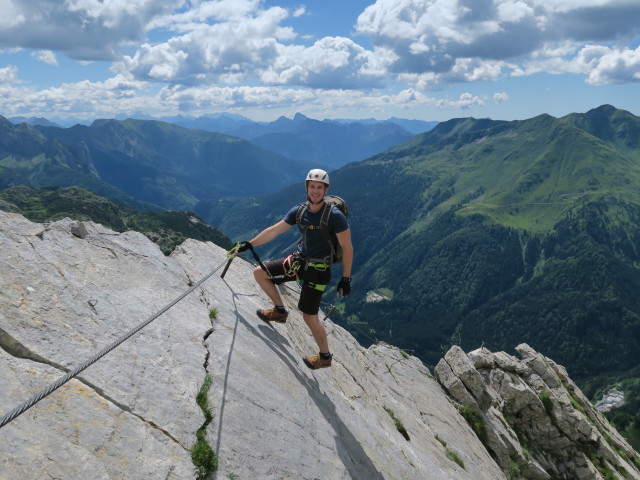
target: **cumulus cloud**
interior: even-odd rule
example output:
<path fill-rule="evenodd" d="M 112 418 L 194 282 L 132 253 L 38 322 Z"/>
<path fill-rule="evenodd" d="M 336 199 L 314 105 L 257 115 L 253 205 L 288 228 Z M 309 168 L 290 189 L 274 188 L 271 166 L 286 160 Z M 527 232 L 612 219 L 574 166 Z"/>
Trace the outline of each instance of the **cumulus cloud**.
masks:
<path fill-rule="evenodd" d="M 365 88 L 380 85 L 382 78 L 386 77 L 389 57 L 382 48 L 373 53 L 346 37 L 324 37 L 310 46 L 295 44 L 296 33 L 290 28 L 281 26 L 285 19 L 305 14 L 305 9 L 299 8 L 291 12 L 280 7 L 262 8 L 260 2 L 245 1 L 231 9 L 222 8 L 231 2 L 208 2 L 183 14 L 168 16 L 157 20 L 157 24 L 182 33 L 162 43 L 142 45 L 133 56 L 126 56 L 114 67 L 115 71 L 131 75 L 135 78 L 188 85 L 203 84 L 232 84 L 249 79 L 256 79 L 268 85 L 292 85 L 327 88 Z"/>
<path fill-rule="evenodd" d="M 116 76 L 101 82 L 83 81 L 63 84 L 59 86 L 40 90 L 27 86 L 17 81 L 16 85 L 2 86 L 3 78 L 8 75 L 8 81 L 15 81 L 17 74 L 15 67 L 7 69 L 0 69 L 0 109 L 5 117 L 17 115 L 34 116 L 48 115 L 53 116 L 72 113 L 76 116 L 89 118 L 104 117 L 112 117 L 122 112 L 144 111 L 149 108 L 153 109 L 155 103 L 146 88 L 143 82 L 132 81 L 121 76 Z M 20 98 L 20 102 L 15 102 L 15 98 Z"/>
<path fill-rule="evenodd" d="M 17 67 L 13 65 L 10 65 L 6 67 L 0 68 L 0 83 L 11 83 L 17 80 L 17 74 L 18 70 Z"/>
<path fill-rule="evenodd" d="M 18 26 L 24 24 L 26 19 L 19 9 L 12 0 L 0 0 L 0 9 L 3 13 L 0 17 L 0 29 L 13 28 Z"/>
<path fill-rule="evenodd" d="M 284 85 L 293 84 L 324 88 L 365 88 L 381 85 L 381 78 L 386 71 L 384 56 L 374 57 L 371 52 L 347 38 L 341 37 L 325 37 L 310 47 L 294 46 L 279 46 L 277 56 L 271 64 L 259 74 L 263 83 Z"/>
<path fill-rule="evenodd" d="M 485 98 L 481 96 L 477 96 L 467 92 L 462 94 L 461 94 L 457 100 L 448 100 L 444 99 L 437 102 L 437 105 L 441 107 L 454 107 L 459 108 L 464 110 L 469 109 L 474 106 L 485 106 Z"/>
<path fill-rule="evenodd" d="M 37 90 L 31 87 L 3 84 L 4 77 L 11 81 L 15 80 L 17 68 L 0 68 L 0 109 L 4 116 L 44 116 L 53 117 L 68 114 L 78 118 L 109 118 L 119 115 L 134 115 L 139 112 L 160 117 L 185 113 L 192 115 L 204 115 L 216 110 L 246 114 L 254 110 L 289 113 L 291 109 L 303 110 L 309 115 L 316 111 L 319 117 L 339 116 L 341 112 L 351 112 L 361 109 L 369 115 L 390 106 L 407 109 L 426 105 L 440 107 L 447 105 L 410 88 L 397 93 L 380 94 L 376 92 L 358 91 L 340 89 L 292 88 L 277 86 L 191 86 L 171 85 L 157 88 L 157 84 L 129 80 L 120 74 L 103 82 L 92 82 L 86 81 L 64 84 L 59 87 Z M 21 102 L 17 105 L 12 98 L 20 98 Z"/>
<path fill-rule="evenodd" d="M 586 43 L 630 41 L 640 35 L 640 3 L 629 0 L 481 0 L 444 1 L 440 0 L 378 0 L 359 16 L 356 26 L 358 33 L 371 37 L 374 45 L 387 47 L 395 53 L 397 59 L 390 66 L 390 70 L 406 78 L 414 78 L 421 88 L 438 88 L 444 82 L 458 81 L 467 82 L 493 80 L 508 74 L 524 75 L 532 73 L 553 64 L 558 69 L 575 67 L 571 61 L 579 56 L 579 51 Z M 631 67 L 635 64 L 631 50 L 618 55 L 618 73 L 613 76 L 590 75 L 590 82 L 604 81 L 608 78 L 630 78 L 623 65 Z"/>
<path fill-rule="evenodd" d="M 206 88 L 173 86 L 163 88 L 159 96 L 163 105 L 172 105 L 175 111 L 201 112 L 222 111 L 245 113 L 254 108 L 267 108 L 272 111 L 287 111 L 303 109 L 309 116 L 318 111 L 318 116 L 335 118 L 340 116 L 342 112 L 365 111 L 369 115 L 378 111 L 382 111 L 390 106 L 401 109 L 407 109 L 424 106 L 443 107 L 452 105 L 445 101 L 440 101 L 413 89 L 407 89 L 399 92 L 382 94 L 371 91 L 361 90 L 297 88 L 254 86 L 220 87 L 214 86 Z"/>
<path fill-rule="evenodd" d="M 509 99 L 509 95 L 505 92 L 498 92 L 493 95 L 493 99 L 495 103 L 501 103 L 506 101 Z"/>
<path fill-rule="evenodd" d="M 32 56 L 42 62 L 54 66 L 58 65 L 57 59 L 55 53 L 49 50 L 40 50 L 32 52 Z"/>
<path fill-rule="evenodd" d="M 629 48 L 585 47 L 580 52 L 578 56 L 577 63 L 585 66 L 584 70 L 587 74 L 587 82 L 593 85 L 603 85 L 611 83 L 635 83 L 640 82 L 640 46 L 634 50 Z"/>
<path fill-rule="evenodd" d="M 186 84 L 205 83 L 224 83 L 248 76 L 260 69 L 265 68 L 275 59 L 279 40 L 291 38 L 292 34 L 291 30 L 280 28 L 280 22 L 288 16 L 286 10 L 276 7 L 253 12 L 248 8 L 252 2 L 243 2 L 246 8 L 224 9 L 224 5 L 231 7 L 231 2 L 210 2 L 206 5 L 216 4 L 217 9 L 196 9 L 182 15 L 168 17 L 164 20 L 167 27 L 185 32 L 164 42 L 153 45 L 144 43 L 133 56 L 126 56 L 113 67 L 118 71 L 128 73 L 138 79 Z M 246 17 L 240 14 L 246 9 Z"/>
<path fill-rule="evenodd" d="M 236 111 L 242 113 L 257 107 L 288 111 L 302 109 L 309 114 L 317 112 L 320 117 L 329 115 L 333 118 L 340 117 L 341 112 L 351 112 L 361 110 L 368 113 L 381 112 L 390 107 L 406 110 L 423 107 L 467 109 L 476 106 L 486 105 L 486 97 L 465 93 L 454 99 L 440 99 L 429 96 L 418 90 L 411 88 L 392 93 L 381 93 L 373 91 L 360 90 L 356 91 L 343 89 L 294 89 L 274 86 L 268 87 L 258 86 L 214 87 L 202 88 L 174 86 L 163 88 L 160 94 L 161 103 L 173 105 L 175 111 L 204 112 L 213 111 Z"/>
<path fill-rule="evenodd" d="M 180 7 L 185 2 L 181 0 L 114 0 L 106 2 L 95 0 L 69 0 L 65 1 L 37 0 L 0 0 L 0 9 L 3 13 L 0 25 L 0 47 L 18 47 L 39 50 L 53 50 L 62 52 L 74 60 L 113 60 L 118 56 L 120 47 L 128 42 L 139 41 L 144 38 L 147 23 L 156 16 Z"/>
<path fill-rule="evenodd" d="M 408 81 L 412 88 L 437 89 L 451 82 L 494 81 L 505 75 L 527 75 L 551 66 L 559 70 L 580 68 L 579 55 L 585 45 L 597 45 L 636 38 L 640 31 L 640 3 L 631 0 L 378 0 L 364 10 L 355 21 L 356 32 L 371 39 L 373 48 L 365 48 L 349 38 L 327 36 L 309 46 L 299 40 L 293 28 L 283 26 L 284 21 L 306 15 L 308 10 L 303 4 L 290 9 L 267 5 L 262 0 L 70 0 L 53 2 L 49 0 L 0 0 L 0 10 L 10 13 L 0 19 L 0 48 L 18 47 L 50 52 L 61 52 L 76 60 L 114 60 L 113 70 L 134 79 L 190 85 L 205 84 L 232 84 L 250 79 L 276 85 L 291 85 L 328 88 L 369 88 L 397 80 Z M 633 79 L 621 66 L 634 66 L 632 51 L 620 51 L 617 70 L 607 74 L 616 53 L 612 52 L 598 64 L 603 70 L 588 75 L 591 83 Z M 45 62 L 56 62 L 53 54 L 38 53 L 38 58 Z M 150 42 L 148 35 L 154 32 L 162 33 L 162 41 Z M 136 49 L 123 55 L 127 46 Z"/>

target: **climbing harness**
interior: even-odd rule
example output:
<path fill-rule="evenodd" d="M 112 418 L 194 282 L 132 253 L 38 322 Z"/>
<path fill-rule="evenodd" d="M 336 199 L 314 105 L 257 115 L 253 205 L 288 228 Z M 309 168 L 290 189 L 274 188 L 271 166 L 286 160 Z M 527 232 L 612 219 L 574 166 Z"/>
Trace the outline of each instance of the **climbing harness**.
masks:
<path fill-rule="evenodd" d="M 0 419 L 0 428 L 10 422 L 63 385 L 113 350 L 167 311 L 191 293 L 221 268 L 225 262 L 222 263 L 170 303 L 136 327 L 119 338 L 93 356 L 41 391 L 33 396 L 22 404 L 10 411 Z"/>
<path fill-rule="evenodd" d="M 304 284 L 308 287 L 322 292 L 326 289 L 327 285 L 328 284 L 317 284 L 313 282 L 307 281 L 305 281 Z"/>

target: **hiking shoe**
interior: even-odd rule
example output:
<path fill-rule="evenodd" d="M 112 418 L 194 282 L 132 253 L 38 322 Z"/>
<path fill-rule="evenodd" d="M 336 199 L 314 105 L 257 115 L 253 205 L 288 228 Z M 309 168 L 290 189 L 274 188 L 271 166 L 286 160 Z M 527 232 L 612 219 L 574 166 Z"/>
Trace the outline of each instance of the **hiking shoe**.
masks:
<path fill-rule="evenodd" d="M 311 369 L 316 369 L 330 367 L 332 362 L 332 353 L 329 358 L 325 359 L 321 355 L 317 355 L 304 357 L 303 360 L 307 367 Z"/>
<path fill-rule="evenodd" d="M 280 312 L 276 307 L 274 307 L 270 309 L 257 310 L 257 316 L 264 321 L 267 322 L 285 323 L 289 313 L 285 311 L 284 313 Z"/>

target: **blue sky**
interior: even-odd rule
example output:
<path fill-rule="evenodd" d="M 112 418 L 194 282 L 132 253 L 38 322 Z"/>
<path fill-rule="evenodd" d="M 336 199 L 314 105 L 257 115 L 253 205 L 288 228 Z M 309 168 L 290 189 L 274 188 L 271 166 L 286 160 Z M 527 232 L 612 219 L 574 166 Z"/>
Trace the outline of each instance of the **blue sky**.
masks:
<path fill-rule="evenodd" d="M 640 116 L 640 2 L 636 0 L 355 0 L 215 0 L 211 1 L 145 0 L 0 0 L 0 115 L 86 120 L 143 115 L 159 117 L 178 115 L 198 116 L 226 112 L 266 121 L 300 112 L 312 118 L 402 118 L 436 120 L 473 116 L 509 120 L 530 118 L 545 112 L 558 117 L 574 112 L 584 112 L 606 103 Z"/>

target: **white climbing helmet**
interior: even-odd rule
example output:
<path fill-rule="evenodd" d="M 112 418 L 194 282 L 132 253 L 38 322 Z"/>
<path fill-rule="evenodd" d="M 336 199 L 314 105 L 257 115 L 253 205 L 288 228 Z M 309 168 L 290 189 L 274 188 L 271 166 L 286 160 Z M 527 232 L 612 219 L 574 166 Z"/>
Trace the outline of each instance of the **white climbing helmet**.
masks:
<path fill-rule="evenodd" d="M 327 172 L 321 169 L 313 169 L 308 172 L 305 183 L 307 184 L 308 181 L 318 181 L 324 183 L 329 187 L 329 176 Z"/>

